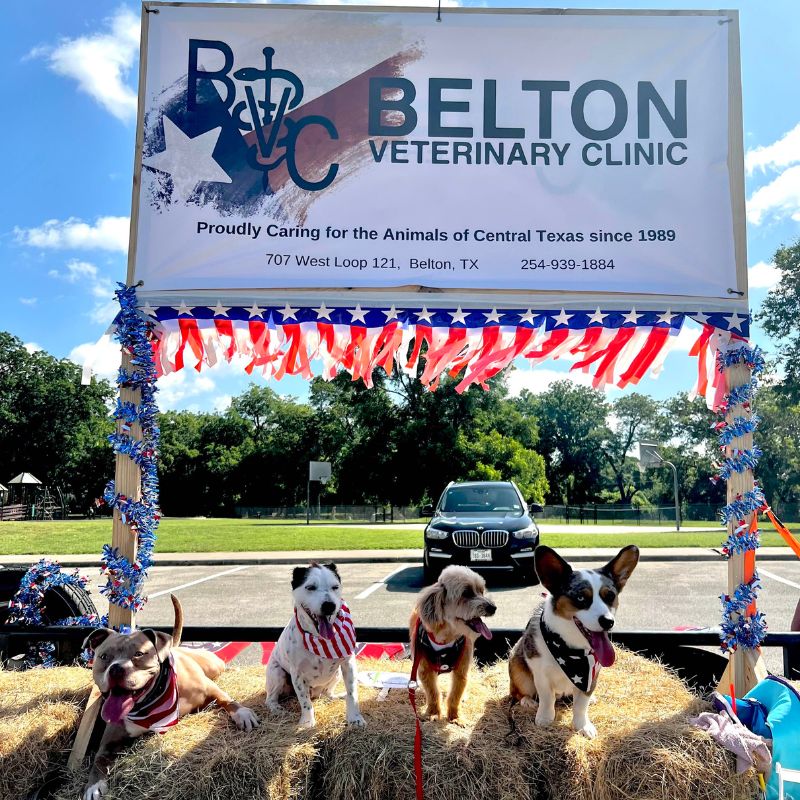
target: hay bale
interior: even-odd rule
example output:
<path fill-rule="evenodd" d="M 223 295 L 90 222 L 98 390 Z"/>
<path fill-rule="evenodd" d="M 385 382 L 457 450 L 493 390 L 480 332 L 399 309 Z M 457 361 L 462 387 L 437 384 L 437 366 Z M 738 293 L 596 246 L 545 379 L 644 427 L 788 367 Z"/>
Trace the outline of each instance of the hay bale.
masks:
<path fill-rule="evenodd" d="M 69 748 L 72 737 L 77 729 L 82 711 L 90 691 L 91 677 L 88 670 L 76 666 L 54 669 L 36 669 L 24 672 L 0 670 L 0 798 L 23 797 L 39 785 L 46 774 Z"/>
<path fill-rule="evenodd" d="M 555 726 L 536 728 L 532 711 L 510 703 L 506 661 L 481 670 L 474 668 L 462 708 L 463 728 L 439 722 L 423 722 L 425 788 L 427 800 L 568 800 L 742 800 L 756 796 L 754 775 L 735 776 L 735 759 L 716 745 L 705 733 L 688 726 L 688 718 L 707 708 L 674 675 L 655 663 L 620 649 L 615 667 L 603 671 L 591 716 L 599 735 L 592 742 L 570 731 L 571 708 L 559 704 Z M 143 737 L 119 757 L 111 774 L 110 800 L 223 800 L 235 795 L 242 800 L 414 800 L 413 748 L 414 722 L 405 691 L 394 691 L 382 702 L 376 689 L 360 687 L 361 709 L 369 727 L 355 730 L 344 724 L 344 700 L 316 701 L 317 729 L 298 732 L 299 708 L 294 700 L 286 703 L 290 716 L 275 719 L 264 710 L 263 667 L 231 668 L 219 682 L 235 698 L 256 710 L 262 725 L 255 733 L 238 732 L 220 709 L 213 708 L 188 717 L 165 735 Z M 85 771 L 77 775 L 55 795 L 58 800 L 74 800 L 86 779 Z M 378 669 L 409 672 L 410 662 L 361 662 L 360 670 Z M 53 693 L 66 669 L 45 671 Z M 44 716 L 31 694 L 25 714 Z M 42 703 L 58 702 L 62 696 L 50 694 Z M 439 682 L 446 689 L 450 679 Z"/>

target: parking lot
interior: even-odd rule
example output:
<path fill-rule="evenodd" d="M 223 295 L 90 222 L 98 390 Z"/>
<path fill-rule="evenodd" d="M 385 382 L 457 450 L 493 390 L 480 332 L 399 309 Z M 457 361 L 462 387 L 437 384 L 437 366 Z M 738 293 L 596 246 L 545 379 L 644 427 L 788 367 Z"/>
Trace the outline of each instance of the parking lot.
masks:
<path fill-rule="evenodd" d="M 191 566 L 153 567 L 148 587 L 150 601 L 137 619 L 139 626 L 172 624 L 172 609 L 168 594 L 173 591 L 183 604 L 186 625 L 285 625 L 291 617 L 291 565 Z M 622 594 L 617 619 L 617 630 L 669 630 L 686 627 L 706 628 L 718 624 L 720 617 L 719 595 L 726 587 L 726 565 L 723 561 L 689 562 L 644 561 L 640 564 Z M 406 627 L 416 593 L 422 588 L 422 565 L 413 563 L 358 563 L 339 566 L 345 595 L 358 627 Z M 800 593 L 800 561 L 762 561 L 758 561 L 763 587 L 759 603 L 772 631 L 787 630 Z M 522 628 L 541 597 L 542 587 L 522 586 L 509 579 L 489 578 L 489 588 L 499 608 L 491 624 L 497 627 Z M 236 663 L 258 663 L 261 657 L 260 648 L 251 647 L 239 656 Z M 770 670 L 782 672 L 780 651 L 767 652 Z M 94 600 L 102 607 L 104 599 L 93 589 Z"/>

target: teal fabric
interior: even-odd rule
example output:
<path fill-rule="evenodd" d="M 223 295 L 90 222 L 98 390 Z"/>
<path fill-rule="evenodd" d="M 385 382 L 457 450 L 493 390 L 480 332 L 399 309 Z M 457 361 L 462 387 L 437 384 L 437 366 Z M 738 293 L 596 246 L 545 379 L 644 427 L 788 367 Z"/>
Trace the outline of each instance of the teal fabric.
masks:
<path fill-rule="evenodd" d="M 767 724 L 772 731 L 773 743 L 773 763 L 780 762 L 783 767 L 790 769 L 800 769 L 800 693 L 786 681 L 776 676 L 769 676 L 745 695 L 745 699 L 755 699 L 767 709 Z M 767 786 L 767 800 L 778 800 L 778 781 L 774 768 Z M 800 784 L 784 784 L 786 799 L 800 800 Z"/>

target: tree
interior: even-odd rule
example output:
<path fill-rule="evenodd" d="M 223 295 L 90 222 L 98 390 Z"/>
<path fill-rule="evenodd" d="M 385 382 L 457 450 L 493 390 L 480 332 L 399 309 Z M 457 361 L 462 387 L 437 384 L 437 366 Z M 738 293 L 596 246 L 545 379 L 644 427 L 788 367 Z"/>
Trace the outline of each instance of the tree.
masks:
<path fill-rule="evenodd" d="M 800 239 L 791 245 L 781 247 L 775 252 L 774 263 L 780 274 L 779 282 L 768 294 L 756 319 L 761 322 L 765 331 L 771 336 L 779 340 L 778 358 L 785 372 L 783 383 L 785 389 L 794 401 L 800 400 L 800 326 L 797 322 L 800 318 Z"/>
<path fill-rule="evenodd" d="M 629 504 L 637 489 L 638 477 L 638 468 L 633 460 L 627 456 L 634 442 L 655 437 L 659 428 L 659 404 L 650 397 L 637 393 L 633 393 L 616 400 L 611 407 L 611 413 L 601 447 L 603 458 L 617 488 L 620 503 Z"/>
<path fill-rule="evenodd" d="M 69 361 L 57 359 L 42 351 L 29 353 L 19 338 L 0 331 L 0 481 L 23 471 L 31 472 L 46 484 L 56 485 L 74 498 L 78 508 L 85 509 L 92 498 L 99 496 L 105 483 L 113 476 L 113 456 L 105 437 L 114 429 L 107 410 L 115 393 L 106 381 L 96 381 L 89 385 L 81 386 L 81 368 Z"/>
<path fill-rule="evenodd" d="M 539 442 L 536 449 L 544 456 L 548 484 L 547 501 L 553 503 L 584 503 L 593 501 L 600 493 L 603 461 L 601 451 L 608 407 L 601 392 L 585 387 L 579 386 L 568 380 L 555 381 L 546 391 L 537 396 L 526 391 L 514 402 L 520 413 L 538 420 Z"/>

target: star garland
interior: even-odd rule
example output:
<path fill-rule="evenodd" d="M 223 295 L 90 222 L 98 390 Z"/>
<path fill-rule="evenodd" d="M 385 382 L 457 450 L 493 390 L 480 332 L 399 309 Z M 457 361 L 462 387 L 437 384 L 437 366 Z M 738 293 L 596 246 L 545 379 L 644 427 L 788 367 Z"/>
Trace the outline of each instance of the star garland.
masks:
<path fill-rule="evenodd" d="M 48 624 L 43 618 L 42 611 L 46 593 L 53 588 L 64 586 L 72 586 L 87 591 L 88 579 L 78 573 L 77 569 L 71 574 L 63 572 L 59 563 L 43 557 L 37 564 L 30 567 L 21 580 L 17 591 L 9 604 L 10 613 L 7 622 L 11 624 L 21 624 L 33 626 L 40 626 Z M 56 666 L 55 653 L 55 643 L 46 641 L 42 641 L 30 646 L 24 662 L 26 668 L 37 666 L 49 667 Z M 107 625 L 107 618 L 95 614 L 79 616 L 72 616 L 50 623 L 59 626 L 88 626 L 97 627 Z"/>
<path fill-rule="evenodd" d="M 116 508 L 123 522 L 137 539 L 137 558 L 132 562 L 108 544 L 104 545 L 101 560 L 101 571 L 107 580 L 101 591 L 112 604 L 137 612 L 144 606 L 146 599 L 143 593 L 148 570 L 153 562 L 152 556 L 159 522 L 157 459 L 159 442 L 158 409 L 155 399 L 157 374 L 152 358 L 152 344 L 155 339 L 154 320 L 138 310 L 135 288 L 120 284 L 115 294 L 120 304 L 120 310 L 115 321 L 115 336 L 131 359 L 131 369 L 120 368 L 116 382 L 120 388 L 139 388 L 142 398 L 138 405 L 118 399 L 112 415 L 118 422 L 119 430 L 107 437 L 115 453 L 131 459 L 139 467 L 141 483 L 141 499 L 137 501 L 117 492 L 113 480 L 108 483 L 104 492 L 104 500 L 111 508 Z M 131 426 L 138 422 L 142 435 L 141 440 L 131 437 Z"/>
<path fill-rule="evenodd" d="M 724 451 L 729 447 L 729 456 L 716 466 L 717 474 L 711 478 L 713 483 L 723 480 L 729 480 L 732 475 L 755 469 L 762 454 L 757 446 L 743 449 L 731 446 L 734 440 L 756 430 L 760 421 L 759 415 L 735 416 L 729 420 L 723 419 L 733 408 L 741 407 L 749 412 L 758 384 L 757 376 L 764 370 L 764 356 L 759 348 L 744 344 L 717 355 L 717 367 L 720 372 L 735 364 L 745 364 L 753 375 L 747 383 L 729 388 L 717 411 L 723 418 L 711 427 L 717 431 L 720 449 Z M 720 596 L 723 614 L 720 627 L 721 649 L 725 652 L 734 652 L 739 646 L 751 649 L 758 647 L 766 635 L 767 627 L 764 615 L 759 610 L 749 616 L 747 610 L 756 600 L 761 585 L 756 571 L 753 577 L 737 586 L 731 595 L 725 594 Z M 753 489 L 737 496 L 719 511 L 723 525 L 736 525 L 722 545 L 723 558 L 728 558 L 757 550 L 760 545 L 760 531 L 757 526 L 757 515 L 766 504 L 762 488 L 756 483 Z M 753 524 L 746 522 L 752 516 Z"/>

